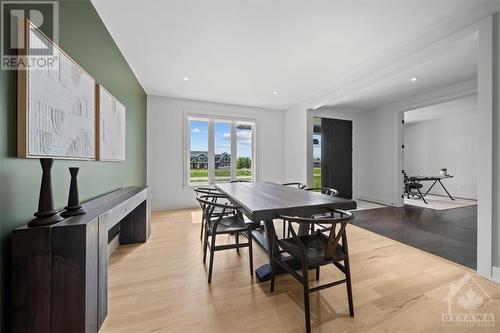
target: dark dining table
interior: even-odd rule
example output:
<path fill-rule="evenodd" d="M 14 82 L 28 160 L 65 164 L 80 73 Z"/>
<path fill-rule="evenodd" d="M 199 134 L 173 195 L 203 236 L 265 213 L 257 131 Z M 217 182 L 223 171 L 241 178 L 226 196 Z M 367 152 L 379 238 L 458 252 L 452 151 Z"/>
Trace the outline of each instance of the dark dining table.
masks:
<path fill-rule="evenodd" d="M 255 227 L 252 233 L 254 240 L 268 253 L 270 263 L 259 267 L 256 271 L 256 275 L 259 281 L 266 281 L 270 279 L 271 267 L 271 250 L 272 242 L 276 234 L 273 220 L 282 215 L 309 217 L 315 214 L 319 214 L 329 212 L 333 209 L 349 210 L 356 209 L 356 201 L 330 196 L 316 192 L 308 191 L 288 186 L 267 182 L 241 182 L 239 183 L 222 183 L 216 185 L 220 192 L 224 193 L 232 203 L 240 207 L 239 211 L 249 219 L 254 222 Z M 276 275 L 282 272 L 275 272 Z"/>

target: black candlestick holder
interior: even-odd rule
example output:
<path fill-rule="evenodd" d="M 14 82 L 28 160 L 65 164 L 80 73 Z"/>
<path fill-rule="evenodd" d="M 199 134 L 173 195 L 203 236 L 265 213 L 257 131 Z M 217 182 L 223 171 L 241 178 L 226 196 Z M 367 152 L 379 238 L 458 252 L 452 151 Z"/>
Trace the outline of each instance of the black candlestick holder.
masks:
<path fill-rule="evenodd" d="M 49 158 L 41 158 L 40 162 L 42 169 L 42 178 L 39 197 L 38 210 L 34 215 L 36 218 L 29 222 L 27 226 L 41 226 L 56 223 L 62 221 L 63 219 L 54 208 L 52 189 L 51 178 L 51 171 L 53 163 L 53 159 Z"/>
<path fill-rule="evenodd" d="M 77 177 L 79 169 L 78 167 L 70 167 L 69 169 L 71 176 L 70 190 L 68 200 L 68 204 L 61 216 L 66 217 L 81 215 L 87 213 L 82 207 L 79 200 L 78 186 Z"/>

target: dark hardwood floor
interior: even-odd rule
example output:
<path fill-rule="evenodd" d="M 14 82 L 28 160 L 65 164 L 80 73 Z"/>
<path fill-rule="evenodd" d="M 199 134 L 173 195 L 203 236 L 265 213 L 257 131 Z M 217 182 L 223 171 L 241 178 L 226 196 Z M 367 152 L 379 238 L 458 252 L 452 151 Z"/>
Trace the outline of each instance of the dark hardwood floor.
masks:
<path fill-rule="evenodd" d="M 355 213 L 354 225 L 439 256 L 476 270 L 477 224 L 477 206 L 472 206 L 439 211 L 435 210 L 412 206 L 389 207 L 359 211 Z"/>

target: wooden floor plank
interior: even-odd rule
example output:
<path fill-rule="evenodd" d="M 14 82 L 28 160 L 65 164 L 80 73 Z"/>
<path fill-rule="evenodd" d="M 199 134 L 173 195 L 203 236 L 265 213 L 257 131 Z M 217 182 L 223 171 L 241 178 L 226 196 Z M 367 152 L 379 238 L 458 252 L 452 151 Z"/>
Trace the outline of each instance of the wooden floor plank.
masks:
<path fill-rule="evenodd" d="M 109 269 L 109 314 L 99 332 L 304 332 L 304 322 L 302 294 L 301 286 L 288 275 L 278 276 L 275 293 L 269 293 L 269 283 L 259 283 L 249 274 L 247 249 L 241 249 L 239 255 L 233 250 L 216 253 L 212 285 L 207 284 L 207 270 L 202 261 L 202 251 L 199 235 L 201 214 L 197 209 L 153 212 L 152 236 L 147 243 L 120 246 L 110 258 Z M 492 313 L 500 319 L 500 286 L 477 276 L 473 271 L 467 268 L 360 228 L 350 225 L 348 231 L 352 265 L 355 317 L 349 318 L 346 292 L 343 285 L 311 294 L 312 325 L 315 332 L 475 332 L 474 328 L 442 328 L 440 315 L 447 312 L 447 304 L 444 300 L 450 289 L 450 285 L 469 273 L 491 297 L 480 308 L 480 313 Z M 267 262 L 267 255 L 258 247 L 254 247 L 254 263 L 256 268 Z M 323 268 L 321 281 L 342 276 L 333 268 Z M 496 328 L 482 329 L 482 331 L 498 332 L 499 322 Z M 223 242 L 232 241 L 229 237 L 220 237 Z"/>

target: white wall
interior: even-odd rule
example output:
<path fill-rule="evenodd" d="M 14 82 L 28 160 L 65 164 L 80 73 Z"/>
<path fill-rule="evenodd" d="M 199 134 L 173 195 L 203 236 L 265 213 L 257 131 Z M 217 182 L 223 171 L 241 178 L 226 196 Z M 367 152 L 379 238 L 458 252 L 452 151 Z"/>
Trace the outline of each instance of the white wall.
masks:
<path fill-rule="evenodd" d="M 493 36 L 493 40 L 495 41 L 493 58 L 494 66 L 493 79 L 494 83 L 493 88 L 493 196 L 492 200 L 493 204 L 493 231 L 492 235 L 493 255 L 492 259 L 493 263 L 493 278 L 500 283 L 500 198 L 500 179 L 499 175 L 500 165 L 500 41 L 500 12 L 497 12 L 494 17 Z"/>
<path fill-rule="evenodd" d="M 256 140 L 257 176 L 259 181 L 266 181 L 283 182 L 284 161 L 284 125 L 284 113 L 280 111 L 231 105 L 153 96 L 148 96 L 147 109 L 147 180 L 152 189 L 152 209 L 166 209 L 192 207 L 197 205 L 192 189 L 183 185 L 184 169 L 184 110 L 228 116 L 256 119 Z"/>
<path fill-rule="evenodd" d="M 284 116 L 284 132 L 285 144 L 284 148 L 285 154 L 285 160 L 284 173 L 286 182 L 307 182 L 307 175 L 306 171 L 307 167 L 307 136 L 308 120 L 306 106 L 303 104 L 299 104 L 285 111 Z"/>
<path fill-rule="evenodd" d="M 362 112 L 357 119 L 358 129 L 358 134 L 356 151 L 358 151 L 358 197 L 365 200 L 390 205 L 394 204 L 393 195 L 393 176 L 396 171 L 394 167 L 394 140 L 395 140 L 393 128 L 394 124 L 394 117 L 393 112 L 389 112 L 385 109 Z"/>
<path fill-rule="evenodd" d="M 477 116 L 475 109 L 467 115 L 456 115 L 438 119 L 428 120 L 405 124 L 404 129 L 404 169 L 408 175 L 438 175 L 441 168 L 445 167 L 454 178 L 442 181 L 453 197 L 477 199 L 477 147 L 478 143 L 477 126 Z M 440 185 L 436 184 L 429 193 L 443 195 L 447 195 Z M 423 181 L 424 190 L 427 190 L 432 183 Z"/>

